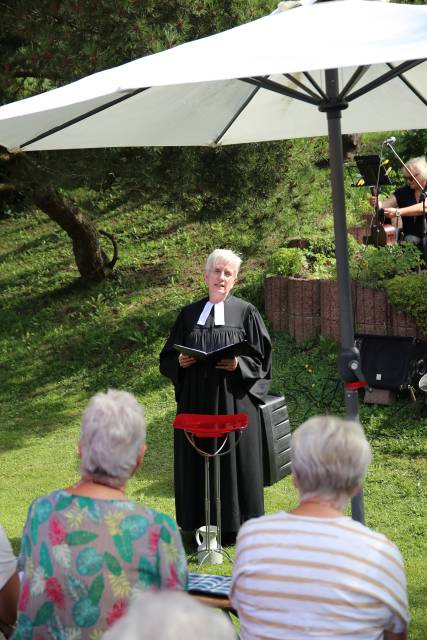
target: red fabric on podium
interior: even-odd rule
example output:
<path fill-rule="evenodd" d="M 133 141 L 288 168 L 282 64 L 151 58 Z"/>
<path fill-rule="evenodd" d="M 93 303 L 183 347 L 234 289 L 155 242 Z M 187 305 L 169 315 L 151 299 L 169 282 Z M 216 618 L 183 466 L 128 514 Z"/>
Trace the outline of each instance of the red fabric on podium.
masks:
<path fill-rule="evenodd" d="M 173 425 L 174 428 L 184 430 L 192 433 L 198 437 L 220 437 L 228 433 L 245 429 L 248 425 L 248 415 L 243 413 L 235 414 L 224 414 L 220 415 L 180 413 L 176 415 Z"/>

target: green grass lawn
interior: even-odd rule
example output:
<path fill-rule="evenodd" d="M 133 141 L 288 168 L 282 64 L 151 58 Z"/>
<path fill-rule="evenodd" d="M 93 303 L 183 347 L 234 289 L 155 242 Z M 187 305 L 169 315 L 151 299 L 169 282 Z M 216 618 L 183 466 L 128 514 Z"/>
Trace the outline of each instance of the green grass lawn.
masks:
<path fill-rule="evenodd" d="M 178 309 L 203 291 L 202 268 L 206 253 L 223 242 L 242 252 L 245 258 L 241 281 L 235 292 L 258 303 L 262 294 L 262 269 L 269 240 L 265 229 L 247 229 L 229 220 L 188 221 L 178 212 L 164 212 L 162 225 L 148 206 L 138 211 L 114 211 L 102 213 L 102 225 L 117 234 L 122 254 L 114 279 L 87 287 L 76 284 L 76 272 L 66 236 L 39 212 L 0 220 L 0 401 L 1 499 L 0 518 L 17 552 L 28 505 L 36 496 L 73 483 L 78 479 L 77 448 L 80 416 L 89 398 L 97 391 L 111 387 L 129 390 L 139 398 L 146 409 L 148 449 L 144 466 L 130 482 L 128 496 L 174 516 L 172 468 L 172 423 L 175 408 L 171 384 L 158 373 L 158 354 Z M 403 393 L 392 407 L 361 405 L 361 420 L 373 449 L 373 462 L 365 484 L 366 524 L 389 536 L 402 550 L 408 575 L 412 640 L 427 639 L 427 417 L 423 397 L 413 403 Z M 335 346 L 329 339 L 298 345 L 282 333 L 272 334 L 274 349 L 274 392 L 286 395 L 292 427 L 315 413 L 344 413 L 342 390 L 337 371 Z M 296 493 L 289 478 L 265 490 L 267 512 L 292 508 L 296 503 Z M 229 574 L 232 566 L 226 563 L 211 570 Z"/>

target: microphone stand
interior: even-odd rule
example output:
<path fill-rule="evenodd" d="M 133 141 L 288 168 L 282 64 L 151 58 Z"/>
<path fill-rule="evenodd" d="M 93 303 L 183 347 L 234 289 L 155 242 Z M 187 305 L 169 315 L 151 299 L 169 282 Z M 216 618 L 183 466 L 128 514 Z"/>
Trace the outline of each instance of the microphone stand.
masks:
<path fill-rule="evenodd" d="M 380 210 L 378 204 L 378 185 L 374 186 L 370 186 L 371 195 L 376 197 L 375 213 L 371 222 L 371 239 L 373 236 L 373 243 L 376 248 L 380 247 L 379 246 L 380 218 L 379 220 Z"/>
<path fill-rule="evenodd" d="M 421 239 L 422 245 L 422 249 L 424 261 L 424 266 L 427 267 L 427 231 L 426 208 L 425 203 L 426 195 L 424 191 L 425 187 L 421 185 L 421 184 L 403 160 L 398 154 L 390 141 L 386 141 L 387 146 L 391 149 L 393 153 L 407 172 L 420 188 L 421 189 L 420 202 L 422 202 L 422 235 Z"/>

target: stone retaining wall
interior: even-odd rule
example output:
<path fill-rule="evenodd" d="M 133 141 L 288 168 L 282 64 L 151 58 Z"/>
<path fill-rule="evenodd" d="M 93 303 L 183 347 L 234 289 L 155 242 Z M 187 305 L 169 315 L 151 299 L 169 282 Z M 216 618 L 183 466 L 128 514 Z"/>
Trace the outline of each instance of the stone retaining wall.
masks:
<path fill-rule="evenodd" d="M 274 330 L 284 330 L 300 342 L 319 335 L 329 336 L 338 341 L 340 336 L 339 325 L 339 307 L 337 282 L 329 280 L 309 280 L 297 278 L 286 278 L 282 276 L 269 276 L 265 282 L 265 304 L 266 314 Z M 417 326 L 413 318 L 405 314 L 389 302 L 384 291 L 370 288 L 353 281 L 352 286 L 352 297 L 355 332 L 378 335 L 403 336 L 415 337 L 423 340 L 427 338 Z"/>

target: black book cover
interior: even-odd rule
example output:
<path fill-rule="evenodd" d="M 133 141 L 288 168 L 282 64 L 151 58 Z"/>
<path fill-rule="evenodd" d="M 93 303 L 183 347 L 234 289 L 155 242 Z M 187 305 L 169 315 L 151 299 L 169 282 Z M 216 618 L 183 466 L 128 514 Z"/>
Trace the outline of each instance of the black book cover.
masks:
<path fill-rule="evenodd" d="M 249 353 L 249 347 L 247 341 L 245 340 L 237 343 L 233 343 L 212 351 L 207 352 L 182 345 L 174 344 L 173 348 L 179 352 L 192 357 L 199 361 L 210 360 L 216 362 L 224 358 L 231 358 L 240 355 L 245 355 Z"/>

